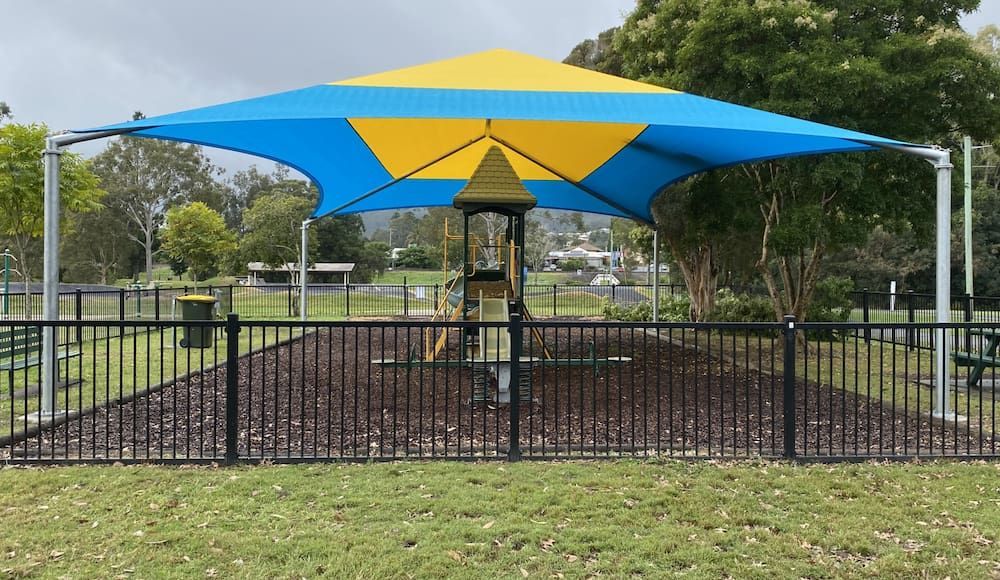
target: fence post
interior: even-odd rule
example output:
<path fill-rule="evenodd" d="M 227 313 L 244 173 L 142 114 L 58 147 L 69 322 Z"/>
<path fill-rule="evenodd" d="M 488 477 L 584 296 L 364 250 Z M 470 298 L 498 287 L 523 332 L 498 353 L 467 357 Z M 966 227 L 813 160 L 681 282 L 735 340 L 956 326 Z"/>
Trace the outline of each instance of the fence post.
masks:
<path fill-rule="evenodd" d="M 345 317 L 351 317 L 350 297 L 350 293 L 351 287 L 350 283 L 345 285 Z"/>
<path fill-rule="evenodd" d="M 408 308 L 409 304 L 408 295 L 407 278 L 405 275 L 403 278 L 403 313 L 404 317 L 409 317 L 409 313 Z"/>
<path fill-rule="evenodd" d="M 915 323 L 915 306 L 913 301 L 914 297 L 914 293 L 913 290 L 908 290 L 906 295 L 907 303 L 907 323 Z M 915 328 L 910 328 L 907 332 L 907 345 L 911 351 L 915 348 L 917 341 L 917 332 Z"/>
<path fill-rule="evenodd" d="M 552 316 L 557 318 L 557 289 L 558 285 L 553 283 L 552 302 Z"/>
<path fill-rule="evenodd" d="M 436 310 L 439 304 L 439 285 L 435 283 L 433 291 L 433 298 L 432 315 L 434 310 Z"/>
<path fill-rule="evenodd" d="M 83 320 L 82 312 L 82 290 L 79 288 L 75 288 L 75 318 L 78 322 Z M 77 325 L 76 330 L 76 343 L 82 343 L 82 325 Z"/>
<path fill-rule="evenodd" d="M 974 316 L 974 304 L 972 294 L 965 294 L 963 298 L 964 322 L 969 323 L 973 322 Z M 966 352 L 972 352 L 971 344 L 972 344 L 971 336 L 966 328 L 965 335 L 965 346 Z"/>
<path fill-rule="evenodd" d="M 796 319 L 794 315 L 786 315 L 784 319 L 785 325 L 784 331 L 783 385 L 783 401 L 784 427 L 783 431 L 784 457 L 793 460 L 796 456 L 795 444 L 796 430 L 796 417 L 795 394 L 796 372 L 795 366 L 796 352 L 796 332 L 795 323 Z"/>
<path fill-rule="evenodd" d="M 238 460 L 239 371 L 239 337 L 240 327 L 239 318 L 236 313 L 228 313 L 226 320 L 226 338 L 227 342 L 226 355 L 226 394 L 225 417 L 226 422 L 225 439 L 225 463 L 232 463 Z"/>
<path fill-rule="evenodd" d="M 517 312 L 511 314 L 509 330 L 510 338 L 510 354 L 511 358 L 510 369 L 510 419 L 508 461 L 519 461 L 521 457 L 519 438 L 520 402 L 519 398 L 520 386 L 520 360 L 522 348 L 522 327 L 521 314 Z"/>
<path fill-rule="evenodd" d="M 126 320 L 126 312 L 125 303 L 127 295 L 125 288 L 120 288 L 119 293 L 119 320 Z"/>
<path fill-rule="evenodd" d="M 154 287 L 154 319 L 158 322 L 160 319 L 161 314 L 160 297 L 160 292 L 159 287 Z"/>
<path fill-rule="evenodd" d="M 869 290 L 867 287 L 862 289 L 862 299 L 863 321 L 866 324 L 870 322 L 869 295 Z M 866 343 L 870 342 L 871 338 L 871 328 L 864 328 L 864 335 Z"/>
<path fill-rule="evenodd" d="M 294 316 L 293 293 L 293 286 L 288 284 L 287 289 L 287 299 L 288 317 L 290 318 Z"/>
<path fill-rule="evenodd" d="M 229 305 L 229 312 L 236 312 L 234 300 L 234 288 L 232 284 L 228 285 Z"/>

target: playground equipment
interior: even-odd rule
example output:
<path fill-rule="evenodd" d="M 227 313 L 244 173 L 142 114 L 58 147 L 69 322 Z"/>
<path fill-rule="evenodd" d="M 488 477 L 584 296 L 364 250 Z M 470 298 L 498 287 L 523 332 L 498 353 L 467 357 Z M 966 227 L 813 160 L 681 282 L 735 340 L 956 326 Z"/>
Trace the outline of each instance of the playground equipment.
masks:
<path fill-rule="evenodd" d="M 463 211 L 464 228 L 461 235 L 453 234 L 445 221 L 444 248 L 444 274 L 446 291 L 434 311 L 432 321 L 488 323 L 478 327 L 461 326 L 424 329 L 422 352 L 413 352 L 407 360 L 375 360 L 376 364 L 393 367 L 409 367 L 431 363 L 437 366 L 459 366 L 472 369 L 473 402 L 510 403 L 510 393 L 515 380 L 522 393 L 530 393 L 531 370 L 538 366 L 609 366 L 631 361 L 628 357 L 597 358 L 592 345 L 589 359 L 554 358 L 537 329 L 532 328 L 532 338 L 539 346 L 539 356 L 519 356 L 518 377 L 512 377 L 512 352 L 509 327 L 497 323 L 510 323 L 512 315 L 517 314 L 524 320 L 533 320 L 524 300 L 524 278 L 522 268 L 524 261 L 525 215 L 536 203 L 535 197 L 524 187 L 503 151 L 495 145 L 488 150 L 467 184 L 453 199 L 453 206 Z M 496 228 L 485 237 L 473 235 L 469 220 L 485 212 L 507 219 L 504 228 Z M 455 275 L 448 276 L 448 242 L 463 241 L 463 269 Z M 461 337 L 460 359 L 438 360 L 454 333 Z"/>

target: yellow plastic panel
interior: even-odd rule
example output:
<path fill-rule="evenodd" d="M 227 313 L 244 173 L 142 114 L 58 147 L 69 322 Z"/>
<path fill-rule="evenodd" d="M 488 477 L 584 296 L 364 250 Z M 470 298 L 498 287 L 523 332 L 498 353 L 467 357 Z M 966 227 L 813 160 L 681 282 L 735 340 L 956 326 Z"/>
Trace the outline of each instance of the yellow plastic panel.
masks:
<path fill-rule="evenodd" d="M 588 92 L 633 93 L 676 93 L 677 91 L 584 69 L 505 49 L 497 49 L 376 74 L 330 83 L 336 85 L 380 87 L 494 90 Z"/>

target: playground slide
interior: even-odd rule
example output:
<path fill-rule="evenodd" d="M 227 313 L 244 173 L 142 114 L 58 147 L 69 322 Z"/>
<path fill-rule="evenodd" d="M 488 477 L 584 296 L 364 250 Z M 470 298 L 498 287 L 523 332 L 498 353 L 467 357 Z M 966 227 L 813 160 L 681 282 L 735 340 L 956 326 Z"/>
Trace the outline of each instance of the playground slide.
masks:
<path fill-rule="evenodd" d="M 463 299 L 463 291 L 464 291 L 462 278 L 465 276 L 460 274 L 448 282 L 447 287 L 452 289 L 447 296 L 447 300 L 450 306 L 454 308 L 459 306 Z"/>
<path fill-rule="evenodd" d="M 485 362 L 496 361 L 510 361 L 510 334 L 505 328 L 490 327 L 492 328 L 480 328 L 480 360 Z M 509 320 L 508 300 L 497 298 L 485 298 L 480 301 L 479 312 L 479 321 L 484 322 L 505 322 Z"/>

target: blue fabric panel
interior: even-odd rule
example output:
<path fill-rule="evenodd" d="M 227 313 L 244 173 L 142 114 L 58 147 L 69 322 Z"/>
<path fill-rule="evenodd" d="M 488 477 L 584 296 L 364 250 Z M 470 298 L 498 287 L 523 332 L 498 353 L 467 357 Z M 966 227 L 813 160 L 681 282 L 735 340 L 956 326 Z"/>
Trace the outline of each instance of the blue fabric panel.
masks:
<path fill-rule="evenodd" d="M 356 213 L 389 209 L 398 209 L 443 206 L 451 206 L 453 198 L 466 185 L 466 180 L 430 179 L 409 179 L 397 183 L 381 191 L 338 212 L 336 214 Z M 564 181 L 546 180 L 526 180 L 523 185 L 538 198 L 538 207 L 556 209 L 565 209 L 625 217 L 621 212 L 583 192 L 575 186 Z"/>
<path fill-rule="evenodd" d="M 654 126 L 648 128 L 629 145 L 584 180 L 582 184 L 617 202 L 638 215 L 651 219 L 651 203 L 656 194 L 666 186 L 695 173 L 740 163 L 800 155 L 867 150 L 872 148 L 852 141 L 811 136 L 763 134 L 738 130 L 724 130 L 704 128 Z"/>
<path fill-rule="evenodd" d="M 479 118 L 630 123 L 801 134 L 878 143 L 900 144 L 892 140 L 757 110 L 688 94 L 630 93 L 602 93 L 441 89 L 416 89 L 319 85 L 313 87 L 88 130 L 100 130 L 233 121 L 350 118 Z"/>
<path fill-rule="evenodd" d="M 136 136 L 163 138 L 239 151 L 282 162 L 295 168 L 309 177 L 320 189 L 320 201 L 313 215 L 324 215 L 343 203 L 390 181 L 391 177 L 349 124 L 344 119 L 305 119 L 246 122 L 231 122 L 160 127 L 135 133 Z"/>

